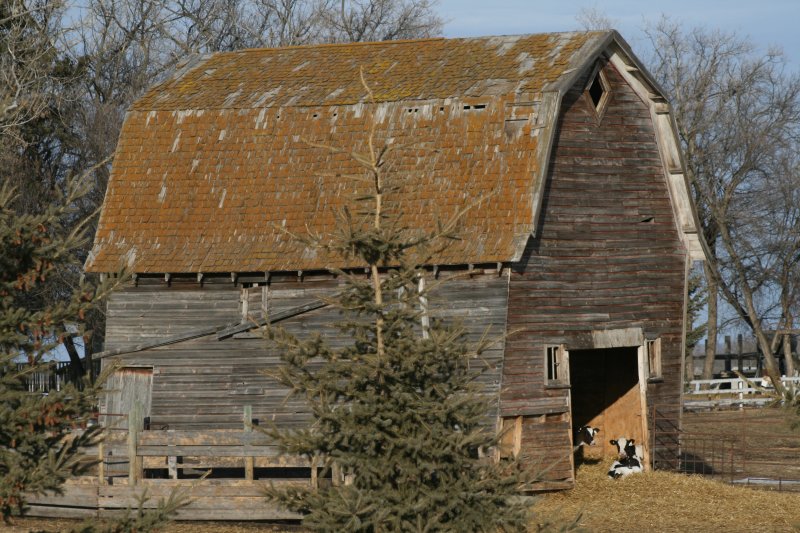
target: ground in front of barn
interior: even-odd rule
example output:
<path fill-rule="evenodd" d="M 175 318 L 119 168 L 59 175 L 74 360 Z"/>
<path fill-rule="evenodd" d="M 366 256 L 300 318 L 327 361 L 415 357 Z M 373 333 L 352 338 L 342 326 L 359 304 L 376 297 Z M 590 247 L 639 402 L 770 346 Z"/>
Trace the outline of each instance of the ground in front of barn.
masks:
<path fill-rule="evenodd" d="M 577 524 L 583 531 L 620 533 L 649 531 L 663 533 L 706 532 L 747 533 L 756 531 L 767 532 L 800 532 L 800 493 L 766 491 L 734 486 L 698 476 L 656 471 L 631 475 L 624 479 L 612 480 L 606 475 L 610 461 L 580 465 L 577 472 L 576 487 L 572 490 L 548 494 L 541 498 L 535 507 L 537 523 L 564 524 L 577 518 Z"/>

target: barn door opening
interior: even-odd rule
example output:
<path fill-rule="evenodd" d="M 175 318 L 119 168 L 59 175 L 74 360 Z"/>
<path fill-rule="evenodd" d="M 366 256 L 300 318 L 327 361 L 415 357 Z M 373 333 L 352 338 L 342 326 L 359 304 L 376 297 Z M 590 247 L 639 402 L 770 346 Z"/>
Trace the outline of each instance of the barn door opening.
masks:
<path fill-rule="evenodd" d="M 644 408 L 641 394 L 639 362 L 640 356 L 638 347 L 625 347 L 584 350 L 570 350 L 571 401 L 573 433 L 579 426 L 588 425 L 600 428 L 601 432 L 598 436 L 598 446 L 584 449 L 584 457 L 597 458 L 614 454 L 616 450 L 608 441 L 619 437 L 634 438 L 637 444 L 646 445 Z"/>

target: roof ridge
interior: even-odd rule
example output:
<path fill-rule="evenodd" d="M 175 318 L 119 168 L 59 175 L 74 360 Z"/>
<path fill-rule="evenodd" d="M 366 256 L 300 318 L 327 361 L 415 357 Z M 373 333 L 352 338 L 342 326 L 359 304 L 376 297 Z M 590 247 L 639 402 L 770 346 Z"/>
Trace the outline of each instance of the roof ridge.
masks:
<path fill-rule="evenodd" d="M 384 45 L 388 46 L 428 42 L 463 40 L 483 40 L 503 38 L 518 38 L 545 35 L 590 34 L 605 34 L 613 30 L 573 30 L 571 31 L 562 31 L 493 35 L 448 37 L 444 36 L 407 39 L 400 39 L 373 41 L 364 41 L 329 43 L 312 43 L 278 46 L 268 46 L 245 48 L 234 50 L 211 52 L 203 55 L 210 56 L 214 55 L 260 53 L 267 51 L 281 51 L 297 49 L 351 47 L 357 47 L 368 46 L 372 47 Z"/>

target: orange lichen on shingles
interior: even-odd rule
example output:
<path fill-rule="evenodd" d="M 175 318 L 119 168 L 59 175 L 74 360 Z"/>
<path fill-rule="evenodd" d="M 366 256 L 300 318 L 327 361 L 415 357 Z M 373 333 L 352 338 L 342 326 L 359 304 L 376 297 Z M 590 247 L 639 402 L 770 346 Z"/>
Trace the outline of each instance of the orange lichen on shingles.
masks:
<path fill-rule="evenodd" d="M 135 104 L 125 122 L 88 270 L 114 271 L 122 260 L 133 260 L 137 272 L 197 272 L 309 269 L 343 266 L 337 259 L 309 250 L 286 233 L 326 235 L 334 232 L 337 212 L 365 190 L 344 176 L 364 171 L 347 154 L 331 152 L 308 143 L 364 150 L 370 123 L 377 124 L 377 143 L 394 146 L 387 175 L 401 184 L 386 209 L 402 216 L 401 224 L 415 231 L 430 231 L 470 205 L 459 226 L 464 239 L 457 241 L 433 261 L 451 263 L 508 261 L 518 250 L 520 239 L 532 231 L 532 192 L 541 162 L 536 161 L 538 135 L 535 99 L 540 99 L 542 88 L 565 71 L 570 59 L 594 34 L 557 34 L 475 39 L 435 40 L 255 50 L 217 54 L 180 76 L 153 89 Z M 509 136 L 504 128 L 511 104 L 520 101 L 530 106 L 513 111 L 525 122 L 519 131 Z M 361 66 L 378 103 L 367 104 L 358 73 Z"/>

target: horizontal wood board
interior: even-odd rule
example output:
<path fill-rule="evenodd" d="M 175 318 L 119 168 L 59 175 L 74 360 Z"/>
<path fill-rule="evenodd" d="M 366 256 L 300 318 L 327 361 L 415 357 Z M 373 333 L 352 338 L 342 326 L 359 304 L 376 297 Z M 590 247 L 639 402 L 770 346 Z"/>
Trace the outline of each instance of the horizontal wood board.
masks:
<path fill-rule="evenodd" d="M 242 429 L 244 405 L 252 405 L 254 420 L 273 421 L 285 427 L 301 427 L 309 423 L 310 415 L 305 403 L 298 398 L 287 399 L 287 391 L 263 373 L 280 365 L 277 348 L 261 336 L 260 330 L 256 329 L 220 339 L 212 335 L 109 358 L 105 364 L 154 367 L 150 413 L 152 429 Z M 184 283 L 179 287 L 166 287 L 154 292 L 153 286 L 131 287 L 112 296 L 108 321 L 112 333 L 106 350 L 141 344 L 140 331 L 169 335 L 177 331 L 170 323 L 170 314 L 180 315 L 180 327 L 187 330 L 227 324 L 241 316 L 241 287 Z M 431 320 L 440 319 L 447 323 L 459 322 L 464 325 L 467 340 L 477 343 L 486 333 L 501 340 L 482 354 L 475 364 L 486 368 L 479 380 L 487 396 L 487 423 L 493 424 L 497 416 L 503 349 L 502 335 L 505 330 L 508 278 L 493 272 L 449 279 L 438 285 L 430 297 L 429 312 Z M 271 282 L 268 291 L 259 286 L 247 289 L 247 309 L 249 318 L 263 318 L 265 298 L 268 302 L 268 312 L 273 314 L 318 300 L 334 293 L 339 285 L 329 280 Z M 341 317 L 334 308 L 321 308 L 284 320 L 280 325 L 288 331 L 304 338 L 319 333 L 335 348 L 352 342 L 333 326 Z M 213 304 L 200 311 L 206 298 Z"/>

